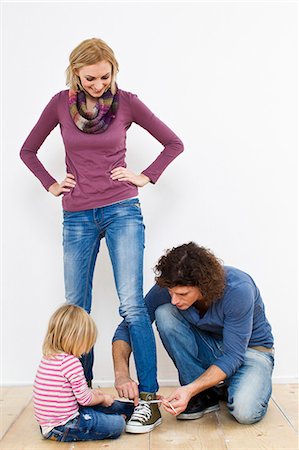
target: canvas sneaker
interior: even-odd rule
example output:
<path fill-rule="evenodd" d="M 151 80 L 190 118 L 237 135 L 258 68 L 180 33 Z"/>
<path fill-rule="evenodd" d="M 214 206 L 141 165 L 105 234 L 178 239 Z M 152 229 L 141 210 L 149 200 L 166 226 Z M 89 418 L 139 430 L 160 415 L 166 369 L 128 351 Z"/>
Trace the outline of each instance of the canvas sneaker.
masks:
<path fill-rule="evenodd" d="M 126 432 L 131 433 L 144 433 L 149 432 L 157 426 L 161 424 L 162 420 L 160 411 L 157 403 L 151 403 L 152 400 L 156 400 L 156 394 L 151 393 L 141 392 L 140 395 L 140 400 L 139 404 L 135 408 L 133 413 L 126 425 Z"/>
<path fill-rule="evenodd" d="M 176 417 L 179 420 L 192 420 L 200 418 L 205 414 L 219 410 L 219 396 L 215 393 L 213 389 L 208 389 L 192 397 L 187 406 L 186 410 L 184 411 Z"/>
<path fill-rule="evenodd" d="M 217 395 L 218 396 L 218 400 L 226 401 L 227 403 L 228 399 L 228 394 L 227 385 L 224 383 L 222 382 L 216 385 L 212 388 L 213 390 Z"/>

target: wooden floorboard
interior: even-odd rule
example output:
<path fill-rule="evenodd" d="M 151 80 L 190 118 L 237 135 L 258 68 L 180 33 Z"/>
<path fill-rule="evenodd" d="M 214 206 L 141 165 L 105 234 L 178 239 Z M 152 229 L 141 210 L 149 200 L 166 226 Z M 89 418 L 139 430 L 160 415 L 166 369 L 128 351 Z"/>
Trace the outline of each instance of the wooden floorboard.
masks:
<path fill-rule="evenodd" d="M 298 395 L 298 385 L 275 385 L 273 391 L 273 398 L 270 402 L 268 411 L 264 419 L 259 423 L 247 426 L 238 424 L 227 410 L 225 403 L 221 402 L 221 408 L 219 412 L 207 414 L 203 418 L 193 421 L 178 421 L 172 416 L 162 411 L 163 423 L 152 432 L 140 435 L 124 434 L 117 440 L 110 440 L 69 443 L 59 443 L 42 439 L 36 422 L 33 416 L 33 406 L 30 400 L 32 388 L 3 388 L 1 395 L 1 404 L 4 408 L 2 433 L 4 437 L 0 443 L 0 450 L 64 450 L 93 450 L 97 448 L 111 450 L 232 450 L 298 450 L 298 435 L 295 430 L 297 425 Z M 174 388 L 162 388 L 160 393 L 167 395 Z M 102 389 L 109 393 L 116 392 L 112 389 Z"/>
<path fill-rule="evenodd" d="M 32 386 L 28 386 L 24 387 L 1 387 L 0 390 L 0 439 L 2 439 L 5 434 L 10 427 L 28 403 L 32 395 Z"/>
<path fill-rule="evenodd" d="M 159 426 L 154 432 L 150 433 L 150 449 L 161 450 L 188 450 L 215 449 L 219 450 L 226 449 L 226 446 L 224 442 L 222 432 L 218 426 L 217 417 L 214 413 L 205 415 L 202 419 L 194 421 L 179 421 L 161 408 L 163 421 L 162 426 Z M 160 391 L 165 395 L 169 394 L 174 388 L 164 388 Z"/>
<path fill-rule="evenodd" d="M 288 419 L 292 425 L 295 431 L 298 432 L 298 405 L 299 407 L 298 398 L 298 385 L 296 384 L 283 385 L 273 385 L 273 392 L 272 396 L 273 400 L 285 415 Z"/>
<path fill-rule="evenodd" d="M 261 421 L 251 425 L 244 425 L 237 423 L 235 419 L 230 415 L 224 403 L 222 404 L 220 413 L 217 413 L 219 417 L 219 423 L 223 430 L 226 443 L 228 450 L 281 450 L 285 449 L 292 450 L 298 450 L 298 436 L 286 418 L 277 407 L 274 402 L 270 399 L 268 410 L 266 415 Z"/>

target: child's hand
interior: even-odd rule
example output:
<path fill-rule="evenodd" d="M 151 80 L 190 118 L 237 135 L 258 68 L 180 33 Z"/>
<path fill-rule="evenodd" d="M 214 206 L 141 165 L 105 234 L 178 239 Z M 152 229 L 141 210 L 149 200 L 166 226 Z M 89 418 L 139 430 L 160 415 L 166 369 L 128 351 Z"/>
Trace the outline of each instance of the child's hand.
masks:
<path fill-rule="evenodd" d="M 100 404 L 107 407 L 112 405 L 114 401 L 114 397 L 113 396 L 108 394 L 104 394 L 100 389 L 92 389 L 92 400 L 89 404 L 89 406 Z"/>
<path fill-rule="evenodd" d="M 112 405 L 114 402 L 114 396 L 113 396 L 109 394 L 102 394 L 103 398 L 102 402 L 101 400 L 101 405 L 108 407 Z"/>

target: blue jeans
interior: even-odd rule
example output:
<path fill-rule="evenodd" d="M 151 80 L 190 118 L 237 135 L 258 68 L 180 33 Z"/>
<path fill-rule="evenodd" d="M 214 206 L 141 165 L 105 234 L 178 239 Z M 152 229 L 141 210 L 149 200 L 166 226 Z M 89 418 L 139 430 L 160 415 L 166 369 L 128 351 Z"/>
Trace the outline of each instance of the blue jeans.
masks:
<path fill-rule="evenodd" d="M 113 269 L 115 282 L 120 304 L 119 313 L 125 320 L 129 330 L 139 384 L 140 391 L 149 392 L 154 392 L 158 391 L 156 360 L 156 351 L 154 335 L 143 297 L 143 265 L 144 243 L 144 225 L 139 200 L 135 198 L 122 201 L 112 205 L 99 208 L 74 212 L 64 211 L 63 234 L 65 293 L 67 302 L 80 306 L 90 313 L 91 307 L 93 274 L 101 239 L 105 237 Z M 93 377 L 92 370 L 93 357 L 92 352 L 83 358 L 82 362 L 86 378 L 89 382 Z"/>
<path fill-rule="evenodd" d="M 157 327 L 163 344 L 178 370 L 180 383 L 182 385 L 189 384 L 205 372 L 222 353 L 222 339 L 216 339 L 206 332 L 200 330 L 185 319 L 177 307 L 169 303 L 158 307 L 155 313 Z M 228 409 L 238 422 L 245 424 L 250 424 L 261 420 L 266 413 L 272 390 L 272 374 L 274 363 L 274 355 L 249 348 L 246 352 L 244 362 L 239 368 L 226 382 L 228 386 Z"/>
<path fill-rule="evenodd" d="M 104 407 L 100 405 L 89 407 L 80 407 L 78 416 L 61 426 L 57 426 L 44 436 L 47 439 L 64 442 L 98 440 L 110 438 L 115 439 L 119 437 L 125 428 L 125 419 L 120 415 L 124 413 L 128 419 L 131 416 L 134 409 L 133 403 L 115 401 L 111 407 Z"/>

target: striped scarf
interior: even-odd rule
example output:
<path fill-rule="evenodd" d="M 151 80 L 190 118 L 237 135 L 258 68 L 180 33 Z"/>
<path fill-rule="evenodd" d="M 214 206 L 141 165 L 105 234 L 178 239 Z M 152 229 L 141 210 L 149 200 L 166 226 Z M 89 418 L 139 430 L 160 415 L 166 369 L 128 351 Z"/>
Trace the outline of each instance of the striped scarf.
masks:
<path fill-rule="evenodd" d="M 76 126 L 83 132 L 91 134 L 96 134 L 103 133 L 108 127 L 112 119 L 114 119 L 118 108 L 118 99 L 119 101 L 118 89 L 114 96 L 109 88 L 99 99 L 92 112 L 87 112 L 86 101 L 86 96 L 85 92 L 81 90 L 79 91 L 69 90 L 69 107 L 71 116 Z"/>

